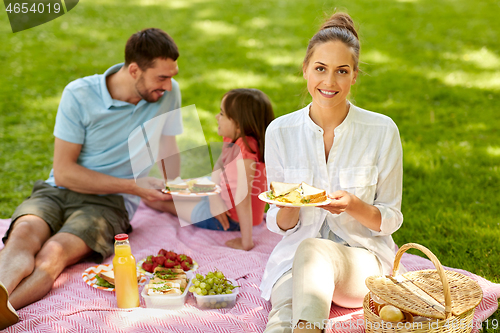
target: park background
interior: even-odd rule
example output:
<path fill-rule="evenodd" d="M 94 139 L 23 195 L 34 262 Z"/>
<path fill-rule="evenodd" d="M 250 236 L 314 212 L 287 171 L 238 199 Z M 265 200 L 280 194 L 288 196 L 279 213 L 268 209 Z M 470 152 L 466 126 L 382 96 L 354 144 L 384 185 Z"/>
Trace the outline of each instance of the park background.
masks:
<path fill-rule="evenodd" d="M 0 6 L 0 217 L 6 219 L 30 192 L 35 179 L 47 179 L 52 164 L 54 119 L 63 88 L 70 82 L 78 78 L 103 72 L 113 64 L 122 62 L 125 41 L 133 33 L 147 27 L 160 27 L 174 38 L 180 49 L 179 74 L 175 79 L 180 83 L 184 106 L 195 104 L 208 141 L 219 141 L 215 117 L 222 95 L 231 88 L 251 87 L 263 90 L 272 101 L 276 117 L 304 107 L 309 100 L 301 73 L 301 65 L 308 41 L 320 25 L 335 9 L 349 12 L 359 30 L 361 42 L 361 73 L 349 99 L 358 106 L 390 116 L 399 127 L 404 153 L 403 227 L 393 235 L 397 245 L 414 241 L 428 247 L 446 266 L 465 269 L 500 284 L 500 194 L 500 120 L 498 103 L 500 95 L 500 0 L 353 0 L 349 1 L 249 0 L 84 0 L 64 16 L 40 26 L 12 34 L 4 7 Z M 490 319 L 500 319 L 499 310 Z"/>

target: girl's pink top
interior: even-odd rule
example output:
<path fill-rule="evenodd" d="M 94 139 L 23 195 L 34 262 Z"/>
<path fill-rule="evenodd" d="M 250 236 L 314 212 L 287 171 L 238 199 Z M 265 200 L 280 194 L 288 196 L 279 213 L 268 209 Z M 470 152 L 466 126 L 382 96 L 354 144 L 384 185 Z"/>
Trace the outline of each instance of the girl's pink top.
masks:
<path fill-rule="evenodd" d="M 259 150 L 257 140 L 247 135 L 246 139 L 250 147 L 255 153 L 247 148 L 242 138 L 238 138 L 234 144 L 231 145 L 232 139 L 224 137 L 224 145 L 221 158 L 224 169 L 220 176 L 221 196 L 229 210 L 230 216 L 235 221 L 239 221 L 235 207 L 238 203 L 233 201 L 236 195 L 237 183 L 237 168 L 236 161 L 242 159 L 250 159 L 256 162 L 254 169 L 255 171 L 252 183 L 252 191 L 251 196 L 253 225 L 259 225 L 262 221 L 266 203 L 257 198 L 259 194 L 267 190 L 267 181 L 265 169 L 265 163 L 259 161 Z"/>

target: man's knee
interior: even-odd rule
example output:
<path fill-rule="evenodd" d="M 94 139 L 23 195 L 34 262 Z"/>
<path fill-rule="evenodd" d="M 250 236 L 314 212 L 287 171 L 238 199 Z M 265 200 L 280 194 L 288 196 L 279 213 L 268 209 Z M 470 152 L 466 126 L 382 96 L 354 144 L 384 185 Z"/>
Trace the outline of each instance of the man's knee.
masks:
<path fill-rule="evenodd" d="M 37 216 L 31 215 L 26 215 L 19 218 L 14 224 L 10 232 L 8 240 L 14 239 L 18 239 L 22 241 L 25 245 L 31 248 L 36 251 L 39 251 L 45 241 L 50 235 L 50 227 L 46 224 L 44 220 Z"/>

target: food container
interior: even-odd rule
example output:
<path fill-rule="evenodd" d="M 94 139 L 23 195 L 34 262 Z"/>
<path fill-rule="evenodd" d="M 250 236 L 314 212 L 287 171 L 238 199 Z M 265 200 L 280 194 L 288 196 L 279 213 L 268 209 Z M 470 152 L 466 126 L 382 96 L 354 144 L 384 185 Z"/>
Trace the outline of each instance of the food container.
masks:
<path fill-rule="evenodd" d="M 188 274 L 189 281 L 184 291 L 181 295 L 172 296 L 168 295 L 155 295 L 151 296 L 147 294 L 146 290 L 146 286 L 142 289 L 141 296 L 144 298 L 147 308 L 154 308 L 170 310 L 176 310 L 180 309 L 184 306 L 189 287 L 192 285 L 192 280 Z"/>
<path fill-rule="evenodd" d="M 237 287 L 232 290 L 232 294 L 208 295 L 200 295 L 193 293 L 196 299 L 198 307 L 202 308 L 213 309 L 230 308 L 235 305 L 237 296 L 239 292 L 239 287 Z M 236 281 L 232 279 L 227 279 L 232 283 L 233 287 L 237 285 Z"/>
<path fill-rule="evenodd" d="M 460 273 L 444 270 L 438 259 L 430 250 L 419 244 L 411 243 L 403 245 L 396 254 L 392 276 L 371 276 L 366 279 L 366 285 L 371 292 L 366 295 L 363 303 L 365 323 L 365 332 L 370 333 L 390 332 L 395 333 L 470 333 L 473 327 L 473 319 L 475 307 L 482 301 L 482 291 L 477 282 Z M 402 275 L 398 274 L 399 266 L 403 253 L 412 247 L 423 252 L 432 262 L 436 269 L 425 270 L 408 272 Z M 381 302 L 392 305 L 413 315 L 413 319 L 400 322 L 384 322 L 378 314 L 377 303 Z"/>

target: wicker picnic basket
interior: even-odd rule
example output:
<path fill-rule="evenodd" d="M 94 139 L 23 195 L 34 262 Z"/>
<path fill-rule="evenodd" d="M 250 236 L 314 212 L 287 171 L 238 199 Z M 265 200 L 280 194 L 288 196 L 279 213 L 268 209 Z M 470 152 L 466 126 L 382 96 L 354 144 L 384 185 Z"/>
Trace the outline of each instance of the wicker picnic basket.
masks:
<path fill-rule="evenodd" d="M 400 333 L 404 332 L 419 333 L 429 332 L 438 333 L 470 333 L 473 327 L 474 308 L 482 301 L 482 290 L 476 282 L 464 275 L 453 271 L 445 271 L 439 261 L 433 253 L 422 245 L 409 243 L 401 247 L 396 254 L 392 276 L 373 276 L 366 279 L 366 285 L 371 292 L 366 295 L 363 303 L 365 323 L 365 332 L 370 333 Z M 400 260 L 403 254 L 410 248 L 414 248 L 423 252 L 432 262 L 436 269 L 409 272 L 402 275 L 398 274 Z M 428 318 L 427 320 L 418 322 L 384 322 L 378 315 L 377 306 L 370 294 L 372 293 L 386 304 L 390 304 L 413 315 Z"/>

